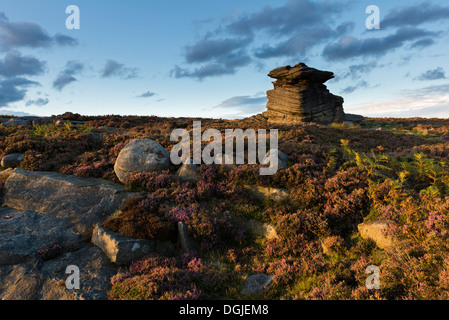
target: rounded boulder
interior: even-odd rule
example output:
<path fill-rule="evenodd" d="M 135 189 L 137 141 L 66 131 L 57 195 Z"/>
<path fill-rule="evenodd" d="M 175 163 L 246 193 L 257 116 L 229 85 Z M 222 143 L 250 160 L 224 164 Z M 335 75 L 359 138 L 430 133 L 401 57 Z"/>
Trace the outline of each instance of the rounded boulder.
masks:
<path fill-rule="evenodd" d="M 157 142 L 151 139 L 137 139 L 128 143 L 120 152 L 114 166 L 114 170 L 119 180 L 123 183 L 125 183 L 128 177 L 134 172 L 143 172 L 165 170 L 169 168 L 171 164 L 169 152 Z"/>

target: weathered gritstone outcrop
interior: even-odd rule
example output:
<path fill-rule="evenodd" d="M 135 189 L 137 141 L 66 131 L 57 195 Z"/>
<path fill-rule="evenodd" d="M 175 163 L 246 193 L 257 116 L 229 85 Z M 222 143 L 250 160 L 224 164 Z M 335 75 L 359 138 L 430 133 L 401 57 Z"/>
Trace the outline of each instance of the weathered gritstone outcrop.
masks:
<path fill-rule="evenodd" d="M 118 209 L 135 194 L 124 191 L 124 186 L 103 179 L 87 178 L 52 172 L 37 172 L 15 169 L 10 174 L 5 184 L 5 191 L 3 201 L 3 205 L 13 209 L 33 211 L 44 214 L 52 214 L 69 219 L 73 226 L 73 231 L 82 235 L 86 235 L 90 227 L 95 223 L 103 220 Z"/>
<path fill-rule="evenodd" d="M 294 67 L 288 66 L 277 68 L 271 71 L 268 76 L 277 80 L 273 82 L 274 89 L 267 91 L 268 102 L 266 115 L 270 122 L 313 122 L 325 124 L 344 121 L 343 98 L 330 93 L 324 83 L 334 77 L 333 72 L 322 71 L 309 67 L 303 63 L 298 63 Z"/>
<path fill-rule="evenodd" d="M 101 222 L 117 210 L 135 194 L 124 191 L 123 185 L 100 179 L 87 178 L 50 172 L 33 172 L 20 169 L 8 169 L 0 174 L 3 178 L 7 177 L 4 188 L 3 206 L 0 210 L 0 299 L 21 299 L 25 300 L 44 299 L 106 299 L 111 277 L 117 273 L 118 267 L 110 262 L 100 248 L 91 246 L 84 241 L 94 223 Z M 69 265 L 76 265 L 80 271 L 80 290 L 68 290 L 65 286 L 65 280 L 68 276 L 65 272 Z M 55 243 L 62 249 L 56 256 L 48 260 L 38 253 L 43 249 L 51 251 L 51 243 Z"/>

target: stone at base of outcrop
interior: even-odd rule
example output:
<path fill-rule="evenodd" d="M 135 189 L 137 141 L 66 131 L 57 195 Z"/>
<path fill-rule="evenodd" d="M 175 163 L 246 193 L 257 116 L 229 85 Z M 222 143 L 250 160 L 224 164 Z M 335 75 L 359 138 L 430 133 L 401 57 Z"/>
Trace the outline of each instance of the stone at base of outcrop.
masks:
<path fill-rule="evenodd" d="M 272 275 L 262 274 L 258 274 L 250 276 L 245 280 L 243 288 L 241 292 L 242 295 L 259 295 L 268 289 L 269 289 L 272 284 L 273 280 L 273 276 Z"/>
<path fill-rule="evenodd" d="M 362 223 L 358 225 L 358 230 L 362 238 L 366 239 L 370 239 L 374 241 L 379 248 L 383 249 L 387 249 L 393 246 L 394 242 L 392 238 L 386 235 L 385 231 L 391 226 L 395 224 L 395 221 L 383 220 L 373 221 Z"/>

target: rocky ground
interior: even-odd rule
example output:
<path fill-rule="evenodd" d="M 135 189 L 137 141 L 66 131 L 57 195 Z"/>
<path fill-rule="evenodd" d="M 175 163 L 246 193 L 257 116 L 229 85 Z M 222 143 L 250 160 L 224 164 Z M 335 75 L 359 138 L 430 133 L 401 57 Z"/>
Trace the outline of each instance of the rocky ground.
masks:
<path fill-rule="evenodd" d="M 204 127 L 280 128 L 279 172 L 272 177 L 260 178 L 251 166 L 170 165 L 168 155 L 173 144 L 168 139 L 173 128 L 191 128 L 192 119 L 159 119 L 155 117 L 88 117 L 66 114 L 47 118 L 2 118 L 0 128 L 1 165 L 0 180 L 2 203 L 0 210 L 0 299 L 163 299 L 242 298 L 255 297 L 273 299 L 395 299 L 423 298 L 446 299 L 449 289 L 446 239 L 449 233 L 447 177 L 449 123 L 444 120 L 412 119 L 363 119 L 356 117 L 352 121 L 324 126 L 315 124 L 273 125 L 262 115 L 239 121 L 203 119 Z M 384 278 L 382 291 L 368 291 L 365 286 L 365 268 L 372 264 L 380 266 Z M 69 266 L 76 266 L 80 272 L 80 289 L 68 289 L 65 282 L 71 274 L 66 272 Z"/>

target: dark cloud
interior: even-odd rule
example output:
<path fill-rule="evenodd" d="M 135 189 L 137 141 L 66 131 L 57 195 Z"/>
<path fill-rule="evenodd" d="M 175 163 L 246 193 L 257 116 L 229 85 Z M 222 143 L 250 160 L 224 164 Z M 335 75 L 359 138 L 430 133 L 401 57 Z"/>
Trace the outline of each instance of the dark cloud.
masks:
<path fill-rule="evenodd" d="M 183 78 L 185 77 L 194 78 L 201 81 L 205 78 L 209 77 L 225 75 L 231 75 L 236 73 L 238 68 L 239 67 L 247 65 L 251 62 L 251 58 L 243 51 L 238 51 L 236 52 L 232 52 L 217 59 L 200 67 L 195 68 L 192 70 L 185 68 L 180 67 L 177 65 L 171 70 L 170 75 L 176 78 Z"/>
<path fill-rule="evenodd" d="M 339 34 L 335 29 L 326 26 L 318 27 L 305 31 L 295 33 L 288 38 L 278 43 L 274 46 L 267 44 L 265 44 L 260 47 L 255 49 L 254 52 L 255 56 L 262 59 L 278 57 L 284 57 L 303 56 L 312 48 Z"/>
<path fill-rule="evenodd" d="M 368 87 L 368 83 L 365 81 L 363 80 L 352 86 L 349 86 L 343 89 L 342 92 L 344 94 L 349 94 L 353 92 L 358 89 L 363 88 L 364 88 Z"/>
<path fill-rule="evenodd" d="M 410 41 L 418 40 L 423 37 L 427 39 L 431 36 L 436 36 L 440 34 L 439 32 L 434 32 L 416 28 L 407 27 L 399 29 L 394 33 L 384 37 L 360 39 L 350 36 L 342 38 L 338 42 L 324 46 L 323 55 L 326 59 L 333 60 L 341 60 L 348 59 L 360 56 L 374 56 L 378 57 L 386 54 L 391 50 L 402 47 L 405 44 Z"/>
<path fill-rule="evenodd" d="M 410 48 L 413 49 L 423 49 L 434 44 L 436 42 L 431 38 L 425 38 L 414 42 L 411 46 Z"/>
<path fill-rule="evenodd" d="M 148 91 L 136 97 L 141 98 L 147 98 L 155 96 L 157 94 L 154 92 Z"/>
<path fill-rule="evenodd" d="M 123 64 L 117 62 L 117 61 L 110 59 L 111 60 L 107 60 L 105 66 L 101 72 L 101 76 L 104 78 L 113 77 L 119 77 L 123 79 L 130 79 L 135 78 L 139 75 L 137 75 L 138 69 L 136 68 L 129 68 L 127 67 Z"/>
<path fill-rule="evenodd" d="M 228 99 L 222 102 L 218 105 L 213 108 L 232 108 L 245 106 L 254 105 L 265 105 L 267 101 L 267 97 L 265 96 L 261 97 L 241 96 L 236 96 Z"/>
<path fill-rule="evenodd" d="M 54 37 L 55 42 L 59 45 L 62 46 L 74 46 L 78 45 L 78 40 L 69 36 L 57 33 Z"/>
<path fill-rule="evenodd" d="M 262 31 L 264 31 L 271 35 L 276 37 L 283 36 L 298 32 L 298 30 L 310 30 L 311 26 L 322 26 L 327 21 L 332 22 L 335 16 L 343 10 L 343 6 L 337 3 L 333 3 L 329 1 L 320 2 L 316 2 L 308 0 L 289 0 L 282 6 L 274 8 L 268 5 L 257 12 L 250 14 L 246 13 L 241 15 L 223 27 L 226 30 L 234 34 L 253 34 Z"/>
<path fill-rule="evenodd" d="M 75 75 L 79 74 L 84 68 L 84 64 L 81 63 L 77 61 L 67 61 L 65 68 L 60 72 L 58 76 L 53 83 L 53 87 L 58 90 L 61 91 L 64 87 L 73 82 L 78 81 Z"/>
<path fill-rule="evenodd" d="M 7 53 L 3 60 L 0 60 L 0 75 L 7 78 L 12 77 L 27 75 L 31 76 L 38 75 L 42 74 L 45 69 L 45 62 L 41 61 L 34 57 L 30 56 L 22 56 L 20 52 L 14 50 Z"/>
<path fill-rule="evenodd" d="M 428 2 L 424 2 L 422 3 L 409 6 L 405 6 L 399 7 L 394 9 L 390 12 L 382 19 L 381 23 L 384 28 L 392 27 L 415 26 L 423 23 L 449 19 L 449 7 L 445 7 L 438 5 L 432 4 Z"/>
<path fill-rule="evenodd" d="M 251 59 L 244 49 L 252 41 L 248 38 L 239 38 L 241 39 L 226 38 L 210 39 L 208 36 L 193 45 L 185 47 L 185 58 L 187 63 L 192 64 L 205 63 L 201 66 L 197 67 L 192 70 L 176 66 L 171 72 L 171 76 L 176 78 L 189 77 L 198 79 L 200 81 L 207 77 L 235 74 L 237 68 L 251 63 Z"/>
<path fill-rule="evenodd" d="M 175 65 L 174 69 L 172 69 L 170 75 L 176 78 L 195 78 L 199 80 L 203 80 L 203 79 L 208 77 L 215 76 L 235 74 L 236 69 L 229 69 L 224 66 L 220 64 L 215 63 L 211 63 L 201 67 L 196 68 L 192 71 L 188 69 L 179 67 L 178 65 Z"/>
<path fill-rule="evenodd" d="M 359 64 L 357 64 L 349 65 L 347 71 L 340 74 L 335 77 L 335 81 L 339 81 L 344 79 L 351 78 L 354 80 L 356 80 L 362 77 L 366 76 L 373 70 L 377 68 L 382 66 L 383 65 L 379 65 L 377 61 L 370 61 Z"/>
<path fill-rule="evenodd" d="M 45 98 L 39 98 L 35 100 L 29 100 L 26 102 L 26 106 L 36 105 L 37 106 L 43 106 L 48 104 L 49 103 L 49 99 Z"/>
<path fill-rule="evenodd" d="M 77 45 L 77 40 L 68 36 L 64 36 L 59 34 L 54 37 L 50 36 L 46 30 L 37 23 L 33 22 L 10 22 L 4 13 L 0 13 L 0 48 L 3 50 L 9 50 L 13 48 L 24 47 L 38 48 L 39 47 L 49 47 L 55 44 L 60 45 Z"/>
<path fill-rule="evenodd" d="M 66 74 L 60 74 L 55 80 L 53 83 L 53 87 L 58 90 L 61 91 L 64 87 L 73 82 L 78 81 L 74 76 Z"/>
<path fill-rule="evenodd" d="M 23 88 L 26 87 L 40 85 L 38 82 L 33 81 L 20 77 L 16 77 L 14 78 L 10 78 L 0 81 L 0 107 L 8 106 L 9 103 L 16 102 L 24 99 L 27 91 Z"/>
<path fill-rule="evenodd" d="M 346 33 L 354 27 L 353 22 L 346 22 L 336 26 L 334 21 L 338 14 L 343 10 L 341 5 L 335 4 L 327 1 L 318 3 L 310 0 L 288 0 L 284 5 L 277 7 L 266 6 L 253 13 L 244 13 L 224 20 L 215 32 L 208 31 L 202 39 L 191 45 L 186 46 L 183 54 L 187 64 L 202 64 L 192 68 L 175 66 L 171 73 L 175 78 L 189 77 L 201 80 L 207 77 L 235 74 L 239 68 L 255 62 L 252 55 L 260 59 L 264 59 L 283 56 L 296 57 L 303 55 L 318 44 Z M 253 48 L 256 42 L 258 47 Z"/>
<path fill-rule="evenodd" d="M 424 72 L 419 76 L 416 79 L 421 81 L 434 80 L 446 79 L 446 77 L 444 69 L 440 67 L 435 68 L 437 69 L 428 70 Z"/>
<path fill-rule="evenodd" d="M 0 21 L 8 21 L 8 19 L 4 12 L 0 12 Z"/>
<path fill-rule="evenodd" d="M 185 52 L 185 58 L 188 63 L 208 62 L 213 59 L 218 59 L 216 60 L 224 59 L 235 51 L 246 47 L 251 40 L 247 38 L 241 39 L 224 38 L 216 39 L 211 39 L 205 38 L 190 46 L 187 46 Z"/>

